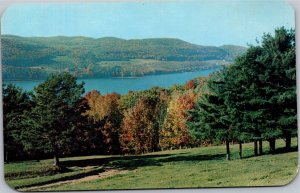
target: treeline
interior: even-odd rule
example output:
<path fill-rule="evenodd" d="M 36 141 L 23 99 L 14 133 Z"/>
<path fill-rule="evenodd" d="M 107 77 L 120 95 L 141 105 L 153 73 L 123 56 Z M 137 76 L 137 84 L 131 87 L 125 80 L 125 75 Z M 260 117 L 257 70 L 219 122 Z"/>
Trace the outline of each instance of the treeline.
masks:
<path fill-rule="evenodd" d="M 274 37 L 269 34 L 265 34 L 262 38 L 261 45 L 251 46 L 244 55 L 236 59 L 234 64 L 224 69 L 216 74 L 207 81 L 209 92 L 199 99 L 194 110 L 190 111 L 191 117 L 189 124 L 190 131 L 199 139 L 204 139 L 212 141 L 216 139 L 222 140 L 226 143 L 227 159 L 230 159 L 230 154 L 229 141 L 237 141 L 240 145 L 240 157 L 242 157 L 242 143 L 245 141 L 254 141 L 254 155 L 263 154 L 262 141 L 267 140 L 270 144 L 270 151 L 274 153 L 276 138 L 284 138 L 286 143 L 286 150 L 291 149 L 291 136 L 297 136 L 297 108 L 296 85 L 296 66 L 295 43 L 295 34 L 294 30 L 287 30 L 283 28 L 275 29 L 275 35 Z"/>
<path fill-rule="evenodd" d="M 226 143 L 227 159 L 230 159 L 230 142 L 240 143 L 240 154 L 242 158 L 242 143 L 254 141 L 254 155 L 262 154 L 262 141 L 267 139 L 270 143 L 270 151 L 275 151 L 275 139 L 280 138 L 285 138 L 287 151 L 291 145 L 291 138 L 297 135 L 295 37 L 294 31 L 278 28 L 273 36 L 267 34 L 263 36 L 261 44 L 256 46 L 251 46 L 247 52 L 236 60 L 234 64 L 221 70 L 207 78 L 198 78 L 190 81 L 184 85 L 175 85 L 168 89 L 156 87 L 143 91 L 133 91 L 123 95 L 115 93 L 103 95 L 98 91 L 92 91 L 83 96 L 85 85 L 77 83 L 76 77 L 66 73 L 51 76 L 44 82 L 36 87 L 33 92 L 27 93 L 11 84 L 3 87 L 4 132 L 5 152 L 6 162 L 21 159 L 39 159 L 54 156 L 55 165 L 59 164 L 59 157 L 63 156 L 105 154 L 140 154 L 168 149 L 178 149 L 220 143 Z"/>
<path fill-rule="evenodd" d="M 132 91 L 125 95 L 114 93 L 102 95 L 97 91 L 92 91 L 83 96 L 84 90 L 83 84 L 78 84 L 75 77 L 66 73 L 54 75 L 35 88 L 30 94 L 11 84 L 3 86 L 4 134 L 6 162 L 25 159 L 40 159 L 55 155 L 55 163 L 59 163 L 58 157 L 63 156 L 103 154 L 139 154 L 168 149 L 199 146 L 201 142 L 192 137 L 189 132 L 186 123 L 188 119 L 187 111 L 193 108 L 198 95 L 204 87 L 204 77 L 189 81 L 185 86 L 175 85 L 168 89 L 156 87 L 143 91 Z"/>
<path fill-rule="evenodd" d="M 65 65 L 61 63 L 43 67 L 23 67 L 5 66 L 3 69 L 3 79 L 8 81 L 11 80 L 43 80 L 53 74 L 58 74 L 63 72 L 67 72 L 81 79 L 90 78 L 111 78 L 134 77 L 142 77 L 148 75 L 153 75 L 173 73 L 184 72 L 197 71 L 217 68 L 221 65 L 226 65 L 230 62 L 216 60 L 208 61 L 165 61 L 151 60 L 135 59 L 137 60 L 121 61 L 103 61 L 96 64 L 91 63 L 86 67 L 80 67 L 73 65 Z"/>

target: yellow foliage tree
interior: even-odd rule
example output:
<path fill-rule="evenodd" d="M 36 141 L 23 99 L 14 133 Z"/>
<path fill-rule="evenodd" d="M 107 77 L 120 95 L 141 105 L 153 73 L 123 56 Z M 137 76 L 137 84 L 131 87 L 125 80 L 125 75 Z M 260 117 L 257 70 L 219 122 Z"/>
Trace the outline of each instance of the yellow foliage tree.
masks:
<path fill-rule="evenodd" d="M 188 119 L 188 115 L 187 111 L 194 108 L 196 95 L 190 90 L 187 94 L 183 94 L 179 93 L 174 94 L 168 106 L 167 113 L 162 130 L 160 132 L 160 144 L 161 148 L 175 148 L 188 147 L 193 143 L 193 139 L 190 134 L 187 127 L 186 123 Z"/>

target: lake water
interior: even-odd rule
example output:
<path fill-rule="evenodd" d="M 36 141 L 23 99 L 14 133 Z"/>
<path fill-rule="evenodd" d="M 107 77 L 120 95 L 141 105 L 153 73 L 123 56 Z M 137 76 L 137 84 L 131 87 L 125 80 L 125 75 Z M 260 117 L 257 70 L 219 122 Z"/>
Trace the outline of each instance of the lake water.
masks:
<path fill-rule="evenodd" d="M 213 72 L 217 71 L 219 68 L 210 69 L 192 72 L 185 72 L 168 74 L 154 75 L 150 75 L 142 77 L 136 78 L 106 78 L 84 79 L 79 79 L 78 82 L 85 82 L 85 91 L 88 92 L 93 90 L 97 90 L 104 94 L 114 92 L 121 94 L 125 94 L 129 91 L 136 91 L 145 90 L 157 86 L 167 88 L 175 84 L 184 84 L 188 81 L 197 77 L 203 76 L 207 76 Z M 33 90 L 33 88 L 42 82 L 42 80 L 28 81 L 4 81 L 5 85 L 9 82 L 13 83 L 18 86 L 28 91 Z"/>

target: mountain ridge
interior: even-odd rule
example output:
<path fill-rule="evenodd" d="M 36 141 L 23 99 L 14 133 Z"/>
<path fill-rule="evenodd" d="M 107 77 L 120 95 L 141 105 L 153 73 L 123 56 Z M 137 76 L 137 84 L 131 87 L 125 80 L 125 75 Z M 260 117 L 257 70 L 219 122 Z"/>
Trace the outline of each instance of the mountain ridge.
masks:
<path fill-rule="evenodd" d="M 213 67 L 218 63 L 230 63 L 238 56 L 246 51 L 246 47 L 231 45 L 217 46 L 204 46 L 190 43 L 177 38 L 163 38 L 125 39 L 114 37 L 110 37 L 94 38 L 82 36 L 66 36 L 44 37 L 25 37 L 10 35 L 1 35 L 2 51 L 3 77 L 6 79 L 22 79 L 28 77 L 31 79 L 38 79 L 47 77 L 50 73 L 58 73 L 64 71 L 69 72 L 81 77 L 108 77 L 141 76 L 149 74 L 178 72 L 179 71 L 193 71 Z"/>

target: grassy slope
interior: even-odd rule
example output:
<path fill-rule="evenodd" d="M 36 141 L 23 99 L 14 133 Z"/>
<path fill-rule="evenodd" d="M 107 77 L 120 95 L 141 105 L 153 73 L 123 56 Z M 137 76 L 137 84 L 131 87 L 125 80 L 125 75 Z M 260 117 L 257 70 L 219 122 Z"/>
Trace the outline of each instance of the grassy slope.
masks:
<path fill-rule="evenodd" d="M 84 172 L 88 165 L 90 170 L 99 168 L 104 164 L 129 170 L 129 173 L 117 175 L 102 179 L 79 183 L 66 184 L 41 190 L 82 190 L 117 189 L 165 188 L 215 187 L 240 186 L 261 186 L 284 185 L 290 182 L 297 174 L 298 156 L 298 152 L 280 153 L 273 155 L 268 154 L 257 157 L 253 157 L 252 144 L 246 144 L 244 147 L 244 159 L 238 159 L 238 145 L 232 146 L 232 161 L 224 161 L 224 146 L 221 146 L 183 150 L 166 151 L 137 156 L 128 156 L 124 157 L 116 156 L 112 157 L 106 156 L 101 156 L 70 158 L 65 158 L 62 163 L 69 167 L 72 171 L 61 174 L 41 177 L 45 182 L 54 178 L 59 179 L 63 175 L 73 175 L 72 172 Z M 46 160 L 39 163 L 30 162 L 34 167 L 23 165 L 26 163 L 5 164 L 5 170 L 6 174 L 23 170 L 29 171 L 34 170 L 42 164 L 50 164 L 50 160 Z M 36 183 L 39 177 L 26 179 L 22 179 L 6 179 L 11 186 L 20 186 L 25 180 L 27 185 Z M 284 143 L 281 139 L 277 144 L 278 147 L 283 147 Z M 265 141 L 264 146 L 264 151 L 267 152 L 267 144 Z M 296 139 L 294 139 L 292 144 L 296 145 Z"/>

